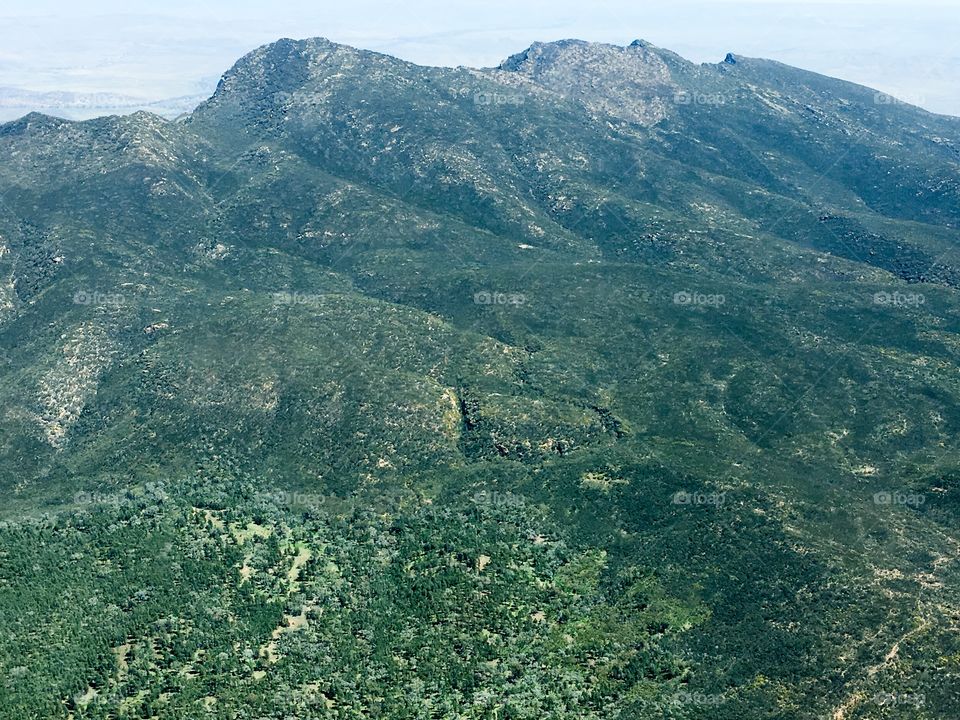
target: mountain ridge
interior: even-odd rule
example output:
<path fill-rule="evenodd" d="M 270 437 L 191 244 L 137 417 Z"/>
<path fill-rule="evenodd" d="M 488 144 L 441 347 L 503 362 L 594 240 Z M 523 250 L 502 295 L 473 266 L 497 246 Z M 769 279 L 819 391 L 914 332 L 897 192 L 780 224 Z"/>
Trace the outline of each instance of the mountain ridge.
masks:
<path fill-rule="evenodd" d="M 254 50 L 227 71 L 215 95 L 178 123 L 147 114 L 68 122 L 32 114 L 0 130 L 0 716 L 66 718 L 151 717 L 385 717 L 736 720 L 747 717 L 923 720 L 960 714 L 960 382 L 960 134 L 954 121 L 881 100 L 870 90 L 736 56 L 736 64 L 695 65 L 651 46 L 541 45 L 505 69 L 430 68 L 320 40 L 283 41 Z"/>
<path fill-rule="evenodd" d="M 649 51 L 659 57 L 665 56 L 678 61 L 688 69 L 724 68 L 730 58 L 735 58 L 738 65 L 748 64 L 754 66 L 758 63 L 789 70 L 794 73 L 804 73 L 852 88 L 866 88 L 879 105 L 895 104 L 913 107 L 928 114 L 943 118 L 954 118 L 955 116 L 938 114 L 899 100 L 891 96 L 863 85 L 795 67 L 778 61 L 761 58 L 754 58 L 730 53 L 718 63 L 694 63 L 673 52 L 642 39 L 638 39 L 625 46 L 608 43 L 570 38 L 552 41 L 537 41 L 527 48 L 507 58 L 496 67 L 488 68 L 460 68 L 480 71 L 505 70 L 531 53 L 551 49 L 576 47 L 597 50 L 604 48 L 628 51 L 633 49 Z M 215 92 L 197 107 L 206 104 L 220 89 L 225 77 L 271 53 L 294 50 L 301 52 L 311 49 L 324 48 L 329 51 L 344 51 L 350 54 L 373 56 L 388 59 L 407 66 L 425 69 L 446 70 L 457 69 L 449 66 L 421 65 L 379 52 L 359 48 L 343 43 L 339 43 L 321 36 L 299 40 L 286 37 L 263 45 L 251 51 L 237 61 L 222 77 Z M 0 125 L 17 122 L 19 118 L 6 121 Z M 67 120 L 71 122 L 85 122 L 88 120 Z"/>

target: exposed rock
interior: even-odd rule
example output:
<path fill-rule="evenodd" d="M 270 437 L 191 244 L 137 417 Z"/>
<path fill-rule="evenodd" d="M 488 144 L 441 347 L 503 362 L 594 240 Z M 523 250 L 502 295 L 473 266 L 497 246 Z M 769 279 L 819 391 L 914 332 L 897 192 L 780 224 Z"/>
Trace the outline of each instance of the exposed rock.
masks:
<path fill-rule="evenodd" d="M 584 105 L 593 112 L 649 126 L 665 117 L 676 88 L 667 65 L 647 44 L 637 41 L 627 47 L 570 40 L 549 43 L 536 43 L 523 52 L 509 58 L 499 66 L 499 70 L 523 74 L 537 83 Z"/>

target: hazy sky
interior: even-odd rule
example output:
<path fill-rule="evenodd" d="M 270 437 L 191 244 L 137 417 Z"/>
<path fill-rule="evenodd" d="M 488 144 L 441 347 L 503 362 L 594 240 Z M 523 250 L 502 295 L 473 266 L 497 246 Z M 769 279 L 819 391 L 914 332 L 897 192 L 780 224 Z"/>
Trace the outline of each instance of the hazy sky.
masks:
<path fill-rule="evenodd" d="M 210 92 L 220 74 L 245 52 L 280 37 L 319 37 L 392 54 L 422 64 L 491 66 L 535 41 L 570 37 L 625 44 L 639 37 L 699 62 L 719 62 L 727 52 L 776 59 L 797 66 L 862 83 L 935 111 L 960 114 L 960 0 L 805 2 L 754 0 L 727 2 L 647 0 L 486 0 L 471 3 L 439 0 L 305 2 L 301 0 L 163 0 L 149 3 L 132 0 L 4 0 L 0 10 L 0 86 L 49 91 L 109 92 L 151 99 Z"/>

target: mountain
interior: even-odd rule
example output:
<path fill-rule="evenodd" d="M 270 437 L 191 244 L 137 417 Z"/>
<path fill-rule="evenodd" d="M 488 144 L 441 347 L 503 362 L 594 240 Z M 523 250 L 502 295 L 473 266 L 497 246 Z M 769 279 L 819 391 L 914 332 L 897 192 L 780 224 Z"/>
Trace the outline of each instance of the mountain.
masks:
<path fill-rule="evenodd" d="M 43 110 L 57 116 L 77 120 L 89 119 L 112 112 L 148 109 L 162 116 L 172 119 L 193 109 L 205 96 L 189 96 L 150 101 L 140 98 L 109 93 L 84 93 L 55 91 L 41 92 L 11 87 L 0 87 L 0 121 L 16 120 L 30 110 Z"/>
<path fill-rule="evenodd" d="M 248 54 L 224 75 L 212 97 L 175 123 L 147 113 L 74 122 L 33 114 L 0 127 L 0 718 L 285 718 L 942 718 L 960 715 L 960 462 L 960 293 L 960 119 L 935 115 L 862 87 L 733 52 L 716 65 L 696 65 L 642 40 L 623 48 L 571 40 L 534 45 L 495 68 L 431 68 L 320 39 L 282 40 Z"/>

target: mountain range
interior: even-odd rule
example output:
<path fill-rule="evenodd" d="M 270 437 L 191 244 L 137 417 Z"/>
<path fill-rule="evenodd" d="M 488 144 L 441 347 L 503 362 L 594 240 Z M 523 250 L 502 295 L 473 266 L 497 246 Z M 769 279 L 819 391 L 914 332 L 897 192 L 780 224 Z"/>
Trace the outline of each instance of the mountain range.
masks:
<path fill-rule="evenodd" d="M 33 110 L 42 110 L 51 115 L 74 120 L 84 120 L 125 110 L 129 112 L 145 109 L 168 119 L 173 119 L 191 111 L 196 105 L 205 100 L 207 96 L 195 95 L 157 100 L 152 100 L 111 93 L 92 93 L 53 91 L 42 92 L 12 87 L 0 87 L 0 121 L 4 122 L 17 119 Z"/>
<path fill-rule="evenodd" d="M 960 717 L 960 291 L 960 119 L 927 112 L 867 88 L 733 52 L 716 64 L 697 65 L 640 39 L 624 47 L 573 40 L 535 44 L 492 69 L 424 67 L 321 39 L 283 40 L 251 52 L 224 74 L 214 94 L 176 122 L 145 112 L 73 122 L 33 113 L 0 128 L 0 717 L 19 718 L 830 718 L 836 720 Z"/>

